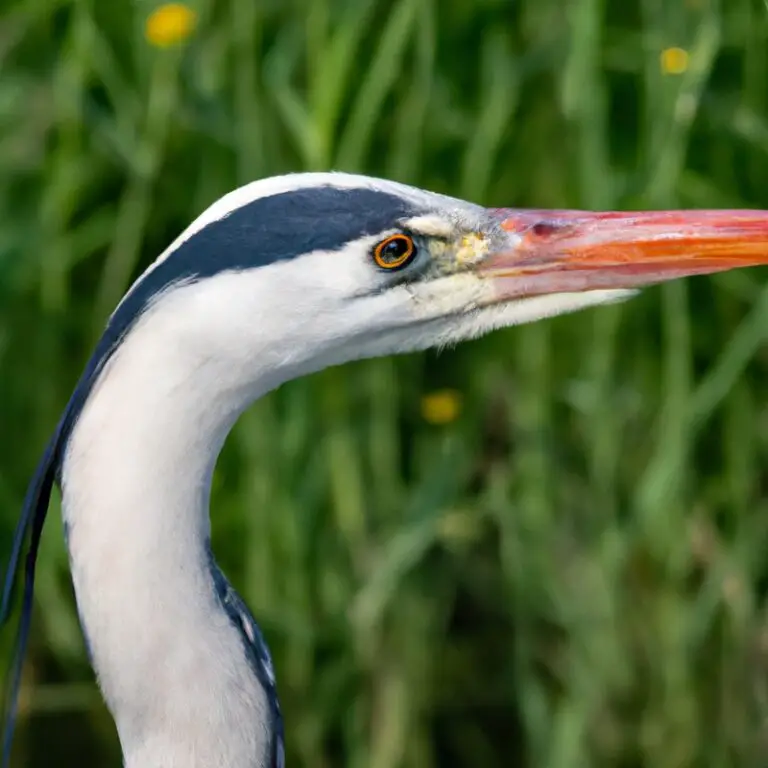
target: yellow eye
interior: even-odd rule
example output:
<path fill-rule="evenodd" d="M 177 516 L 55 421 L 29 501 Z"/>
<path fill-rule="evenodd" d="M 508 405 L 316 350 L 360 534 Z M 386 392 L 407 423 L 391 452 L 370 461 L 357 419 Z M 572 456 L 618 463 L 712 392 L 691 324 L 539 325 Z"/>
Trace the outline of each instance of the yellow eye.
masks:
<path fill-rule="evenodd" d="M 416 254 L 416 247 L 414 241 L 410 236 L 403 234 L 396 234 L 387 238 L 376 245 L 373 252 L 373 257 L 376 264 L 381 268 L 387 270 L 391 270 L 402 268 L 412 260 Z"/>

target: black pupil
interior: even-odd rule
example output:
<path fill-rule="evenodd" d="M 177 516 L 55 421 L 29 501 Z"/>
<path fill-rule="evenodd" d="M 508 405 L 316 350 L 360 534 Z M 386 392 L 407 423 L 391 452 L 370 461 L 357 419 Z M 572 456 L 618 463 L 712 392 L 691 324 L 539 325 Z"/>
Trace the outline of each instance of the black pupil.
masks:
<path fill-rule="evenodd" d="M 391 240 L 382 246 L 380 253 L 380 258 L 386 262 L 396 262 L 403 258 L 410 250 L 410 242 L 405 238 L 398 237 Z"/>

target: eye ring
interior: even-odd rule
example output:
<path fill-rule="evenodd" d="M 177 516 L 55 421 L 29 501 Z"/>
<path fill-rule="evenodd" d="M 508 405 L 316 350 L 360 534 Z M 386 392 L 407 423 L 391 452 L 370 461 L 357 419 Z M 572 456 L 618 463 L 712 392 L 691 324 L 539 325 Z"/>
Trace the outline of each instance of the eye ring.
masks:
<path fill-rule="evenodd" d="M 373 259 L 379 268 L 390 271 L 402 268 L 412 261 L 417 253 L 417 249 L 412 237 L 403 233 L 399 233 L 387 237 L 376 245 L 373 251 Z"/>

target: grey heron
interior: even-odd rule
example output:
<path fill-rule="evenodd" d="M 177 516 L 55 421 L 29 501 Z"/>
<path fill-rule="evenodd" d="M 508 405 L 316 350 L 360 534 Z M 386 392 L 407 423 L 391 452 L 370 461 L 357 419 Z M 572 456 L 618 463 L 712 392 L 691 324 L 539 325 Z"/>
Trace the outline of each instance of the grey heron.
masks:
<path fill-rule="evenodd" d="M 103 697 L 115 721 L 126 768 L 278 768 L 284 764 L 283 730 L 272 661 L 255 620 L 216 564 L 210 548 L 209 493 L 215 461 L 234 422 L 251 402 L 290 379 L 350 360 L 412 351 L 459 342 L 500 328 L 628 298 L 637 288 L 673 278 L 768 262 L 768 213 L 759 211 L 707 211 L 628 213 L 492 209 L 389 181 L 339 173 L 314 173 L 265 178 L 232 192 L 212 205 L 138 278 L 115 309 L 47 447 L 28 490 L 14 540 L 0 608 L 0 622 L 9 623 L 15 577 L 25 554 L 19 629 L 10 681 L 10 707 L 4 735 L 2 765 L 9 761 L 20 672 L 30 625 L 36 557 L 53 484 L 61 485 L 64 527 L 79 618 Z"/>

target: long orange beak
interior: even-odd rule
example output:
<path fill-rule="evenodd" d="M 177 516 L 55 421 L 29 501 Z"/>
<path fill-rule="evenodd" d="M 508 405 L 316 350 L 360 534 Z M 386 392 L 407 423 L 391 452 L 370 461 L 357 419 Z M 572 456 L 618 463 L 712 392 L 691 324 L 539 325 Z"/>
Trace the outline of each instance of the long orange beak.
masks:
<path fill-rule="evenodd" d="M 566 292 L 639 287 L 686 276 L 710 273 L 736 268 L 768 264 L 768 211 L 750 210 L 710 210 L 642 212 L 593 212 L 558 210 L 492 209 L 490 213 L 508 236 L 508 244 L 478 266 L 478 274 L 491 278 L 501 297 L 508 298 Z"/>

